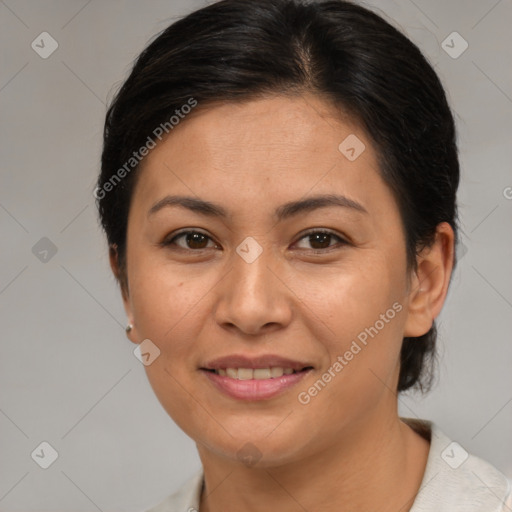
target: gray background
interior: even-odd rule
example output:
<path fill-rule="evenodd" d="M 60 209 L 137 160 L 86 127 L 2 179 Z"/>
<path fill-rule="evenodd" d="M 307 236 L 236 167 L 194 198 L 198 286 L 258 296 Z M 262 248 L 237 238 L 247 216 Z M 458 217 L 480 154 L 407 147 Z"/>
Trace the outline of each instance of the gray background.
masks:
<path fill-rule="evenodd" d="M 1 148 L 0 224 L 1 228 L 0 301 L 2 347 L 0 361 L 0 511 L 141 511 L 163 499 L 200 466 L 194 443 L 177 428 L 152 393 L 142 366 L 132 353 L 135 346 L 124 337 L 125 318 L 120 297 L 108 266 L 107 249 L 97 221 L 92 192 L 98 169 L 105 106 L 148 40 L 177 17 L 205 4 L 201 1 L 42 1 L 6 0 L 0 2 L 2 59 L 0 80 Z M 366 3 L 408 34 L 428 56 L 444 83 L 457 120 L 463 177 L 459 195 L 464 248 L 440 322 L 440 362 L 438 383 L 430 395 L 400 397 L 401 415 L 431 419 L 467 450 L 489 461 L 512 479 L 512 234 L 512 175 L 511 171 L 512 109 L 512 0 L 388 1 Z M 57 450 L 59 457 L 46 471 L 36 464 L 30 454 L 44 440 Z M 42 59 L 30 46 L 42 31 L 48 31 L 60 46 L 48 59 Z M 470 45 L 456 60 L 446 53 L 441 43 L 456 30 Z M 42 253 L 48 242 L 43 237 L 50 239 L 58 252 Z"/>

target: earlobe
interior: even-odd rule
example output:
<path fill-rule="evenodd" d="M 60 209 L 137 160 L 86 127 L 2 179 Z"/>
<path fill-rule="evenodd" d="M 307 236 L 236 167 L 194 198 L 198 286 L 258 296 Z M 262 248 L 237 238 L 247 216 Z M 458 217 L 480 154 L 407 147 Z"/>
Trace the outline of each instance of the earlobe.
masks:
<path fill-rule="evenodd" d="M 136 335 L 134 326 L 132 323 L 128 323 L 125 329 L 125 332 L 127 337 L 131 342 L 135 344 L 139 344 L 139 341 L 137 341 L 137 335 Z"/>
<path fill-rule="evenodd" d="M 453 267 L 454 247 L 454 233 L 452 227 L 444 221 L 437 226 L 435 239 L 432 245 L 423 249 L 417 257 L 417 268 L 412 277 L 409 296 L 408 315 L 404 331 L 404 337 L 417 337 L 426 334 L 430 329 L 435 319 L 440 313 L 446 297 Z"/>
<path fill-rule="evenodd" d="M 120 286 L 124 308 L 128 319 L 127 326 L 125 329 L 126 335 L 130 341 L 137 344 L 136 336 L 129 297 L 128 287 L 122 274 L 122 270 L 120 269 L 118 253 L 118 248 L 116 244 L 109 245 L 109 255 L 110 265 L 113 273 Z"/>

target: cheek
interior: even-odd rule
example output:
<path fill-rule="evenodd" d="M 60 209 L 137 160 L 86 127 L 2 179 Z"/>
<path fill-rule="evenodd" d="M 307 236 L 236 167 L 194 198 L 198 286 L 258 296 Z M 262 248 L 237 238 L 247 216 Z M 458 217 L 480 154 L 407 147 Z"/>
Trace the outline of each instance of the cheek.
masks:
<path fill-rule="evenodd" d="M 380 320 L 381 315 L 385 315 L 386 331 L 392 323 L 396 328 L 401 321 L 401 316 L 396 314 L 398 309 L 404 309 L 397 306 L 393 309 L 393 304 L 398 303 L 402 305 L 406 296 L 405 277 L 397 266 L 379 254 L 373 253 L 367 257 L 365 262 L 362 257 L 357 261 L 348 261 L 342 266 L 327 272 L 321 269 L 302 276 L 300 280 L 300 293 L 305 304 L 330 327 L 331 336 L 341 334 L 340 343 L 350 337 L 356 337 L 361 331 L 372 326 L 379 321 L 378 327 L 382 327 Z"/>
<path fill-rule="evenodd" d="M 196 394 L 191 386 L 191 376 L 195 374 L 196 341 L 204 324 L 207 320 L 204 309 L 205 298 L 214 281 L 210 282 L 204 274 L 200 278 L 170 270 L 160 263 L 140 259 L 140 263 L 133 257 L 133 271 L 129 276 L 134 321 L 140 340 L 149 339 L 159 347 L 161 353 L 151 364 L 145 367 L 148 380 L 157 398 L 168 413 L 183 430 L 190 435 L 195 434 L 189 430 L 195 425 L 205 425 L 204 411 L 194 406 L 189 393 Z"/>
<path fill-rule="evenodd" d="M 364 394 L 370 401 L 373 395 L 380 394 L 386 385 L 391 387 L 397 367 L 406 317 L 404 303 L 405 292 L 406 292 L 404 271 L 384 258 L 369 258 L 364 268 L 358 267 L 331 276 L 329 287 L 325 289 L 325 282 L 309 281 L 304 283 L 304 296 L 309 298 L 305 303 L 314 314 L 310 316 L 312 321 L 310 329 L 315 329 L 317 339 L 322 339 L 329 356 L 324 372 L 330 368 L 335 377 L 330 379 L 338 384 L 328 386 L 338 402 L 348 405 L 348 409 L 358 409 L 365 402 Z M 322 324 L 329 327 L 322 329 Z M 333 367 L 336 362 L 340 363 Z"/>
<path fill-rule="evenodd" d="M 371 288 L 359 288 L 360 295 L 354 293 L 340 294 L 338 304 L 347 307 L 337 308 L 336 321 L 329 321 L 329 327 L 335 333 L 323 341 L 328 354 L 324 365 L 307 385 L 298 389 L 297 401 L 302 420 L 312 432 L 319 430 L 320 437 L 329 437 L 337 434 L 350 424 L 378 409 L 381 402 L 390 403 L 397 398 L 391 390 L 396 389 L 396 383 L 404 320 L 404 309 L 400 302 L 392 300 L 393 293 L 388 290 L 379 292 Z M 374 292 L 368 296 L 365 291 Z M 333 302 L 330 309 L 335 307 Z"/>
<path fill-rule="evenodd" d="M 138 259 L 133 259 L 133 271 L 129 274 L 130 284 L 130 292 L 135 321 L 140 334 L 146 337 L 153 338 L 161 343 L 169 337 L 176 338 L 171 334 L 185 324 L 190 328 L 198 324 L 197 315 L 201 310 L 200 306 L 202 299 L 206 296 L 214 281 L 210 282 L 207 274 L 199 271 L 193 272 L 189 269 L 181 269 L 162 263 L 161 259 L 142 257 Z"/>

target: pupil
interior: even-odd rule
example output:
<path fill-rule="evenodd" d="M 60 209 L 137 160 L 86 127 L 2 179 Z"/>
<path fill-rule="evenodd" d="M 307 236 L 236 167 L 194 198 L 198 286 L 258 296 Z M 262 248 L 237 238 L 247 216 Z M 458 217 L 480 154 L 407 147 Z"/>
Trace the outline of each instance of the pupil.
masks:
<path fill-rule="evenodd" d="M 204 248 L 204 244 L 202 247 L 201 244 L 201 238 L 204 243 L 205 238 L 206 238 L 204 234 L 198 233 L 187 234 L 187 242 L 190 248 L 200 248 L 198 249 Z"/>
<path fill-rule="evenodd" d="M 329 243 L 331 235 L 329 234 L 316 233 L 311 235 L 310 236 L 310 242 L 313 248 L 324 248 L 329 247 Z M 320 242 L 321 246 L 323 247 L 316 247 L 314 246 L 315 242 Z M 327 244 L 326 245 L 322 245 L 322 242 L 327 242 Z"/>

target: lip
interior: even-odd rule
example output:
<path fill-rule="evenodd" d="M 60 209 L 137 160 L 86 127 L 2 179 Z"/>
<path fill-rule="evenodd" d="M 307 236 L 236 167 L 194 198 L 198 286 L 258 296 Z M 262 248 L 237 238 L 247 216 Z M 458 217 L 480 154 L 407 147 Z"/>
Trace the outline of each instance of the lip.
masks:
<path fill-rule="evenodd" d="M 307 367 L 313 367 L 310 363 L 290 359 L 275 355 L 268 354 L 252 357 L 236 354 L 227 356 L 208 361 L 201 369 L 212 370 L 217 370 L 220 368 L 249 368 L 254 369 L 258 368 L 277 367 L 291 368 L 296 371 L 299 371 Z"/>
<path fill-rule="evenodd" d="M 275 355 L 269 354 L 252 357 L 236 354 L 215 359 L 206 363 L 200 370 L 218 390 L 231 397 L 240 400 L 256 401 L 269 399 L 281 394 L 301 381 L 314 368 L 311 364 Z M 274 378 L 241 380 L 219 375 L 210 370 L 233 368 L 270 368 L 273 367 L 292 368 L 296 373 Z"/>
<path fill-rule="evenodd" d="M 270 399 L 282 393 L 296 384 L 312 371 L 312 367 L 289 375 L 284 375 L 280 377 L 267 379 L 260 379 L 240 380 L 220 375 L 202 368 L 200 370 L 215 386 L 220 391 L 233 398 L 240 400 L 253 401 Z"/>

